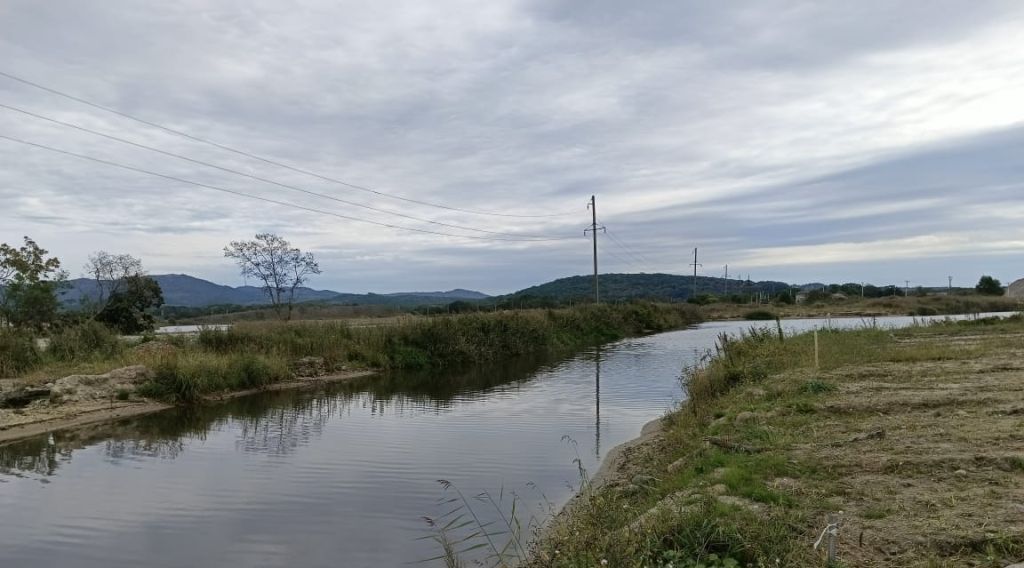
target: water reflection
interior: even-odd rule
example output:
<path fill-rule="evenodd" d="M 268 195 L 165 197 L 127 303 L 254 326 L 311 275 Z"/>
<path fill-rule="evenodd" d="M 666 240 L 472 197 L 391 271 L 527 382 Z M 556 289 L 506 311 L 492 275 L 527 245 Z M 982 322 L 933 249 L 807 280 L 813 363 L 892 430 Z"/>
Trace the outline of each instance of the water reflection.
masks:
<path fill-rule="evenodd" d="M 601 350 L 599 346 L 595 350 L 594 362 L 595 362 L 595 425 L 595 456 L 600 457 L 600 435 L 601 431 L 600 408 L 600 394 Z"/>
<path fill-rule="evenodd" d="M 61 466 L 71 460 L 75 451 L 101 444 L 105 457 L 114 461 L 138 458 L 175 459 L 185 452 L 188 442 L 203 441 L 209 432 L 229 423 L 237 432 L 236 448 L 241 451 L 284 457 L 320 437 L 329 421 L 345 418 L 355 408 L 366 410 L 374 417 L 397 416 L 426 413 L 438 414 L 452 411 L 456 406 L 502 394 L 510 395 L 544 369 L 554 369 L 559 359 L 538 357 L 497 365 L 465 368 L 454 372 L 439 381 L 436 372 L 397 372 L 378 375 L 345 383 L 325 384 L 316 389 L 299 391 L 275 391 L 204 406 L 177 409 L 146 416 L 51 433 L 0 446 L 0 475 L 52 477 Z"/>

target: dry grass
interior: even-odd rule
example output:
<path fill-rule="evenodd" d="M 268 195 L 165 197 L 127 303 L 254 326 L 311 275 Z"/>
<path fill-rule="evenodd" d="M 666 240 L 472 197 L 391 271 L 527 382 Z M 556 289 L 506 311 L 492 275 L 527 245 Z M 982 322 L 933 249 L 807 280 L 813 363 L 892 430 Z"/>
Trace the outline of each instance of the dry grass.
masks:
<path fill-rule="evenodd" d="M 893 315 L 915 315 L 919 316 L 1014 311 L 1020 310 L 1024 305 L 1019 299 L 978 295 L 954 296 L 933 295 L 922 297 L 889 297 L 865 299 L 854 297 L 843 300 L 831 300 L 827 302 L 805 303 L 789 305 L 753 304 L 710 304 L 701 307 L 707 319 L 742 319 L 753 310 L 763 309 L 784 318 L 815 317 L 863 317 Z"/>

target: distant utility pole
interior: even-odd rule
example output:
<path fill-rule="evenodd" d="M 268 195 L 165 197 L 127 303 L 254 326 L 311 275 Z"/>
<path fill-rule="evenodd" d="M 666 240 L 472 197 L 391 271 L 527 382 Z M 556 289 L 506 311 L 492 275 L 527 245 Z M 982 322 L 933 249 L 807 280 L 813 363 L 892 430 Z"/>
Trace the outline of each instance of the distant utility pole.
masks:
<path fill-rule="evenodd" d="M 952 295 L 952 276 L 947 276 L 948 280 L 947 295 Z"/>
<path fill-rule="evenodd" d="M 908 297 L 909 295 L 909 280 L 905 280 L 905 297 Z"/>
<path fill-rule="evenodd" d="M 693 282 L 692 286 L 693 288 L 692 297 L 696 299 L 697 293 L 697 268 L 703 265 L 698 263 L 697 258 L 698 250 L 696 247 L 694 250 L 694 262 L 691 264 L 694 268 L 693 275 Z"/>
<path fill-rule="evenodd" d="M 861 284 L 861 297 L 863 298 L 865 294 L 865 284 L 863 281 Z"/>
<path fill-rule="evenodd" d="M 724 295 L 728 297 L 728 265 L 726 264 L 724 268 L 725 269 L 724 278 L 725 281 L 724 286 Z"/>
<path fill-rule="evenodd" d="M 591 232 L 593 239 L 593 270 L 594 268 L 593 285 L 594 299 L 595 303 L 600 303 L 599 288 L 598 263 L 598 253 L 597 236 L 598 228 L 596 214 L 596 198 L 592 195 L 588 207 L 592 212 L 592 224 L 590 228 L 584 231 L 584 234 Z M 604 230 L 604 226 L 599 229 Z"/>

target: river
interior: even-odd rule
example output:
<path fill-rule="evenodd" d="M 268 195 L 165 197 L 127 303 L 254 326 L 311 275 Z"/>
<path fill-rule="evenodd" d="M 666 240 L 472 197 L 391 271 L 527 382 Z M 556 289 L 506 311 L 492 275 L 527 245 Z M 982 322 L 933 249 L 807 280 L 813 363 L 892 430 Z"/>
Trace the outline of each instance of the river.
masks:
<path fill-rule="evenodd" d="M 0 565 L 23 568 L 65 566 L 86 568 L 149 567 L 397 567 L 423 561 L 439 553 L 422 517 L 441 513 L 440 499 L 453 496 L 436 481 L 449 480 L 467 497 L 487 492 L 507 508 L 514 493 L 520 500 L 519 519 L 543 518 L 570 498 L 579 482 L 577 463 L 594 472 L 609 449 L 638 435 L 642 425 L 676 405 L 684 394 L 679 382 L 682 369 L 712 347 L 719 332 L 738 333 L 752 322 L 712 322 L 689 329 L 624 340 L 558 360 L 542 359 L 433 375 L 390 375 L 308 391 L 266 393 L 203 408 L 174 410 L 116 423 L 47 435 L 0 447 Z M 786 330 L 865 325 L 866 321 L 809 319 L 783 321 Z M 494 517 L 494 508 L 471 498 L 474 507 L 485 519 Z M 914 318 L 877 318 L 877 325 L 903 326 Z"/>

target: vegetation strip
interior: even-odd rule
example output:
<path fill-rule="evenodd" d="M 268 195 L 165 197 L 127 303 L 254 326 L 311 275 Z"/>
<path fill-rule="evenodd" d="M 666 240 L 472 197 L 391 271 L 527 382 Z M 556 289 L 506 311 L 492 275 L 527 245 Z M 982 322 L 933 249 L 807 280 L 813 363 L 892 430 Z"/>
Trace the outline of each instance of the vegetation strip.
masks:
<path fill-rule="evenodd" d="M 49 389 L 49 397 L 13 411 L 0 408 L 0 428 L 5 424 L 4 413 L 38 411 L 71 402 L 78 404 L 102 402 L 162 401 L 174 403 L 196 403 L 216 394 L 270 389 L 295 379 L 387 369 L 436 369 L 491 362 L 519 356 L 565 352 L 634 335 L 677 328 L 696 323 L 700 319 L 693 306 L 636 302 L 617 305 L 592 305 L 563 309 L 479 313 L 432 317 L 418 317 L 380 327 L 352 327 L 343 322 L 284 322 L 238 325 L 228 330 L 204 330 L 192 337 L 146 338 L 143 343 L 131 348 L 106 327 L 94 321 L 73 325 L 50 336 L 48 348 L 42 349 L 31 333 L 14 330 L 0 330 L 0 374 L 21 377 L 14 381 L 18 388 L 33 387 Z"/>
<path fill-rule="evenodd" d="M 818 332 L 820 369 L 814 369 L 814 339 L 810 333 L 780 339 L 776 329 L 752 330 L 740 342 L 722 337 L 715 357 L 685 374 L 690 402 L 664 418 L 660 435 L 629 448 L 601 487 L 593 487 L 561 517 L 536 545 L 531 564 L 538 567 L 617 566 L 824 566 L 823 552 L 812 548 L 833 513 L 839 516 L 839 559 L 846 566 L 1003 566 L 1024 559 L 1024 458 L 1021 454 L 1024 380 L 1024 319 L 1018 316 L 1006 321 L 985 320 L 944 324 L 893 331 L 874 329 Z"/>

